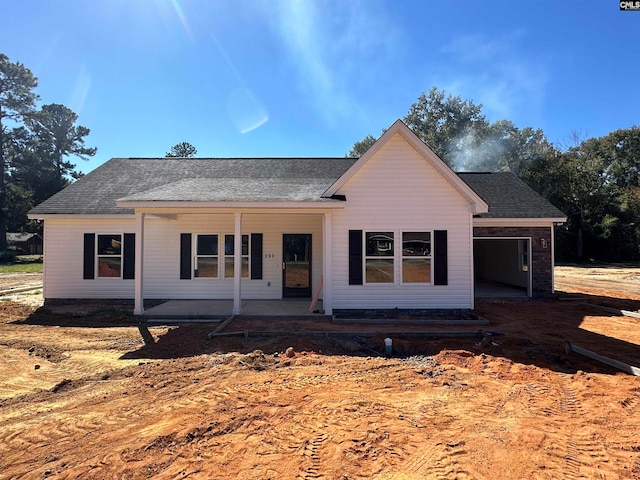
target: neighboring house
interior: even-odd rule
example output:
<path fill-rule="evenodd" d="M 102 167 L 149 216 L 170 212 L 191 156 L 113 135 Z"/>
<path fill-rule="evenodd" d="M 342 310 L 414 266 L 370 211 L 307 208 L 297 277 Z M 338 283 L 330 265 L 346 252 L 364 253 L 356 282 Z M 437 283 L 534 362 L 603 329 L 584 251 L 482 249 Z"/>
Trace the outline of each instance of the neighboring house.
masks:
<path fill-rule="evenodd" d="M 280 299 L 288 297 L 310 297 L 319 286 L 326 314 L 348 309 L 472 309 L 476 282 L 519 287 L 525 296 L 550 295 L 553 291 L 553 225 L 565 221 L 565 216 L 510 173 L 455 173 L 400 121 L 396 121 L 361 158 L 170 159 L 114 158 L 33 209 L 28 217 L 44 220 L 45 241 L 44 294 L 46 300 L 87 298 L 134 299 L 136 315 L 142 313 L 145 299 L 234 299 L 234 313 L 241 313 L 241 299 Z"/>
<path fill-rule="evenodd" d="M 29 233 L 23 232 L 11 233 L 7 232 L 6 234 L 7 244 L 9 248 L 21 254 L 34 254 L 41 255 L 43 252 L 43 240 L 41 235 L 37 233 Z"/>

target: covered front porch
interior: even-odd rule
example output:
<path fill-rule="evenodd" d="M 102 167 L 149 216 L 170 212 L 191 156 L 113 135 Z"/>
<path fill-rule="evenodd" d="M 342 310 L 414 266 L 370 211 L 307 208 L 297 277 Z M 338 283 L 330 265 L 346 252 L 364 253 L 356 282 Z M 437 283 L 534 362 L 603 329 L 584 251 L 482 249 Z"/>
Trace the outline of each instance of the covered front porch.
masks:
<path fill-rule="evenodd" d="M 152 316 L 198 318 L 227 317 L 231 315 L 313 315 L 313 311 L 331 315 L 331 253 L 332 211 L 345 203 L 332 201 L 295 208 L 289 206 L 262 208 L 255 206 L 230 208 L 155 208 L 135 209 L 135 240 L 134 315 L 146 318 Z M 146 309 L 149 299 L 168 298 L 172 301 Z"/>

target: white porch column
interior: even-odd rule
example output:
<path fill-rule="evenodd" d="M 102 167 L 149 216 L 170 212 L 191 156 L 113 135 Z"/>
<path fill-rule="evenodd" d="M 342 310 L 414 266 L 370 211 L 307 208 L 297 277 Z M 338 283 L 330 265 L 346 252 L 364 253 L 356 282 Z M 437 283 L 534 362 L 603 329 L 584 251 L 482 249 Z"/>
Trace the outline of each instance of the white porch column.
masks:
<path fill-rule="evenodd" d="M 144 310 L 143 285 L 143 266 L 144 222 L 145 214 L 137 211 L 135 214 L 136 223 L 135 240 L 135 269 L 134 274 L 135 278 L 134 297 L 134 315 L 141 315 Z"/>
<path fill-rule="evenodd" d="M 242 213 L 235 213 L 234 247 L 234 299 L 233 314 L 236 315 L 241 313 L 241 286 L 242 264 Z"/>
<path fill-rule="evenodd" d="M 323 235 L 323 306 L 325 315 L 332 315 L 332 231 L 332 212 L 324 212 Z"/>

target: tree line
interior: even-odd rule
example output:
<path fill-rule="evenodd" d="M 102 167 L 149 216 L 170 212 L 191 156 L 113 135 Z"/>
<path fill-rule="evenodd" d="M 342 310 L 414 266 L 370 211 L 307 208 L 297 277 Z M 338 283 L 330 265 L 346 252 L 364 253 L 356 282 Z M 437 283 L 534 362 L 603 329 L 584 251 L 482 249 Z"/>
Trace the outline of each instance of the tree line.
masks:
<path fill-rule="evenodd" d="M 420 95 L 403 120 L 440 158 L 456 171 L 508 171 L 515 174 L 541 195 L 565 213 L 568 222 L 556 228 L 556 256 L 559 261 L 636 261 L 640 259 L 639 243 L 640 229 L 640 128 L 636 126 L 618 130 L 597 138 L 582 138 L 574 133 L 565 145 L 552 144 L 541 129 L 518 128 L 509 120 L 490 122 L 482 112 L 482 105 L 450 95 L 434 87 L 428 92 Z M 355 143 L 347 156 L 359 158 L 376 140 L 371 134 Z"/>
<path fill-rule="evenodd" d="M 96 154 L 97 148 L 85 146 L 85 138 L 91 132 L 88 128 L 76 124 L 79 116 L 66 106 L 54 103 L 41 105 L 38 109 L 36 104 L 40 98 L 35 91 L 39 81 L 29 69 L 19 62 L 12 62 L 4 53 L 0 56 L 0 254 L 7 250 L 6 231 L 21 231 L 36 232 L 42 227 L 38 224 L 27 220 L 26 213 L 34 206 L 48 198 L 82 175 L 67 158 L 73 155 L 86 159 Z"/>
<path fill-rule="evenodd" d="M 78 115 L 64 105 L 54 103 L 37 106 L 40 97 L 35 91 L 38 85 L 38 80 L 29 68 L 18 62 L 13 62 L 4 54 L 0 55 L 0 257 L 7 251 L 6 232 L 39 232 L 42 227 L 38 222 L 27 220 L 27 212 L 83 175 L 69 160 L 70 156 L 87 160 L 98 152 L 95 147 L 86 147 L 85 140 L 91 131 L 88 127 L 77 125 Z M 175 145 L 166 153 L 166 157 L 194 157 L 197 152 L 196 148 L 187 142 L 182 142 Z"/>

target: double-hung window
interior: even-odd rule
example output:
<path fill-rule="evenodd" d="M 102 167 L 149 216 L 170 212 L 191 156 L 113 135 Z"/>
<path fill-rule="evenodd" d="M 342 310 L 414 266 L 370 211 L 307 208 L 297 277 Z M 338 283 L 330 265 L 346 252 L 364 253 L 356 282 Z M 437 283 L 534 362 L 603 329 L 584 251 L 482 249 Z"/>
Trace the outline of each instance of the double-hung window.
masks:
<path fill-rule="evenodd" d="M 224 253 L 225 257 L 224 266 L 224 274 L 225 278 L 234 278 L 234 254 L 235 250 L 234 241 L 234 234 L 227 234 L 225 237 L 225 242 Z M 241 278 L 249 278 L 249 235 L 244 235 L 243 233 L 241 244 Z"/>
<path fill-rule="evenodd" d="M 217 278 L 218 276 L 219 263 L 218 246 L 218 235 L 204 234 L 198 234 L 196 237 L 196 252 L 194 266 L 194 277 Z"/>
<path fill-rule="evenodd" d="M 122 235 L 118 234 L 97 234 L 97 241 L 98 277 L 109 277 L 120 278 L 122 275 Z"/>
<path fill-rule="evenodd" d="M 402 283 L 431 283 L 431 232 L 402 232 Z"/>
<path fill-rule="evenodd" d="M 366 283 L 394 283 L 394 232 L 365 232 L 365 279 Z"/>

